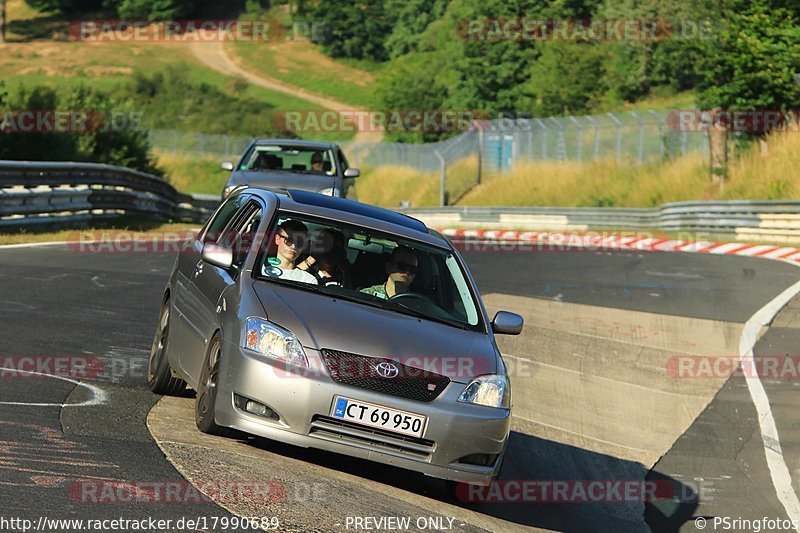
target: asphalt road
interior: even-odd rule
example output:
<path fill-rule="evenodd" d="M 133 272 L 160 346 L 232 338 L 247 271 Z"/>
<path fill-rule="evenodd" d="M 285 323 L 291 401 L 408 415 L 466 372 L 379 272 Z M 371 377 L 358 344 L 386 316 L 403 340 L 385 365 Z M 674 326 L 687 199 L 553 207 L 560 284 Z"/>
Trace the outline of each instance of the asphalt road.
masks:
<path fill-rule="evenodd" d="M 104 371 L 89 382 L 108 395 L 105 405 L 61 408 L 60 403 L 90 402 L 99 393 L 67 381 L 11 374 L 0 377 L 0 492 L 5 504 L 1 517 L 102 518 L 178 518 L 189 516 L 228 516 L 225 510 L 211 503 L 161 504 L 92 503 L 91 489 L 119 481 L 178 482 L 183 480 L 150 437 L 144 421 L 156 398 L 146 390 L 144 371 L 162 291 L 175 257 L 161 254 L 81 254 L 58 246 L 0 249 L 0 358 L 31 356 L 48 358 L 71 357 L 83 361 L 102 360 Z M 665 314 L 741 322 L 800 277 L 800 269 L 786 264 L 749 258 L 657 253 L 575 253 L 476 252 L 465 254 L 481 290 Z M 731 492 L 758 492 L 762 497 L 751 501 L 752 506 L 767 515 L 781 512 L 765 467 L 757 462 L 764 450 L 754 444 L 745 476 L 736 467 L 738 453 L 724 448 L 753 426 L 745 389 L 732 379 L 696 423 L 711 419 L 716 431 L 693 426 L 650 475 L 692 479 L 701 471 L 704 477 L 730 476 Z M 540 505 L 536 508 L 516 508 L 516 523 L 552 529 L 583 530 L 592 524 L 569 522 L 569 507 Z M 779 428 L 790 428 L 797 402 L 782 389 L 797 383 L 784 381 L 767 393 L 780 395 L 781 408 L 775 412 Z M 553 442 L 517 435 L 529 451 L 526 461 L 554 462 Z M 676 529 L 693 515 L 696 505 L 686 514 L 650 509 L 654 529 Z M 800 456 L 794 437 L 783 444 L 786 456 Z M 728 510 L 726 500 L 716 498 L 712 513 Z M 389 484 L 417 490 L 401 478 L 388 480 Z M 598 456 L 597 463 L 613 469 L 616 463 Z M 698 465 L 694 459 L 708 453 L 715 458 Z M 670 454 L 693 460 L 670 462 Z M 380 468 L 378 474 L 402 473 Z M 13 405 L 21 403 L 57 405 Z"/>

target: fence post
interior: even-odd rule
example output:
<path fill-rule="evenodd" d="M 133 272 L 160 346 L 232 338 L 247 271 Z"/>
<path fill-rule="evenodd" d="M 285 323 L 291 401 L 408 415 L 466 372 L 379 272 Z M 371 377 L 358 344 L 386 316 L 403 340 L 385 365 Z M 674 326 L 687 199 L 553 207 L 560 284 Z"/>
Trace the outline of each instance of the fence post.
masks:
<path fill-rule="evenodd" d="M 438 150 L 434 150 L 434 153 L 440 162 L 440 189 L 439 193 L 440 205 L 441 207 L 446 206 L 446 193 L 445 189 L 446 181 L 446 160 Z"/>
<path fill-rule="evenodd" d="M 478 163 L 476 185 L 480 185 L 482 178 L 483 148 L 484 150 L 484 133 L 483 128 L 479 126 L 478 129 L 478 147 L 477 151 Z"/>
<path fill-rule="evenodd" d="M 664 135 L 664 123 L 661 119 L 660 115 L 654 110 L 648 111 L 655 117 L 658 123 L 659 130 L 660 148 L 660 159 L 663 159 L 666 151 L 666 139 Z"/>
<path fill-rule="evenodd" d="M 579 121 L 573 116 L 568 116 L 569 119 L 575 124 L 578 135 L 577 146 L 577 158 L 578 162 L 582 162 L 582 144 L 583 136 L 582 132 L 583 130 L 581 125 Z"/>
<path fill-rule="evenodd" d="M 554 117 L 549 117 L 551 121 L 555 123 L 558 130 L 558 135 L 556 143 L 556 159 L 563 161 L 567 159 L 566 147 L 565 143 L 564 134 L 564 128 L 562 124 Z"/>
<path fill-rule="evenodd" d="M 614 122 L 616 126 L 616 161 L 619 162 L 621 158 L 621 123 L 614 114 L 609 112 L 607 114 Z"/>
<path fill-rule="evenodd" d="M 643 161 L 644 149 L 644 135 L 643 122 L 640 118 L 635 111 L 631 111 L 630 113 L 637 122 L 638 124 L 638 142 L 639 140 L 638 149 L 638 158 L 640 165 Z"/>
<path fill-rule="evenodd" d="M 541 119 L 537 118 L 534 120 L 539 124 L 542 129 L 543 140 L 542 141 L 542 160 L 547 159 L 547 132 L 548 130 L 546 125 Z"/>
<path fill-rule="evenodd" d="M 593 125 L 594 129 L 594 151 L 593 158 L 594 160 L 598 159 L 599 155 L 599 126 L 595 119 L 590 115 L 585 116 L 589 122 Z"/>

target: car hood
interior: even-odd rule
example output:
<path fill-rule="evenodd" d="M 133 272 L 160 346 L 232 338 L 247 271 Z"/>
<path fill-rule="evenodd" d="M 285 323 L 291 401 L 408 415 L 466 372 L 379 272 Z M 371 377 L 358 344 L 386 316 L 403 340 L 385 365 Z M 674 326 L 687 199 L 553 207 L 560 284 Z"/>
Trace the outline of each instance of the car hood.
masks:
<path fill-rule="evenodd" d="M 335 176 L 283 172 L 253 171 L 234 171 L 231 175 L 228 181 L 228 186 L 242 184 L 259 187 L 266 187 L 288 189 L 298 189 L 316 192 L 325 188 L 333 187 L 335 182 Z"/>
<path fill-rule="evenodd" d="M 334 350 L 368 356 L 388 358 L 413 367 L 445 375 L 455 382 L 466 383 L 476 376 L 495 373 L 497 369 L 497 355 L 488 335 L 480 332 L 469 331 L 395 312 L 265 281 L 255 281 L 254 289 L 270 321 L 292 332 L 305 348 Z"/>

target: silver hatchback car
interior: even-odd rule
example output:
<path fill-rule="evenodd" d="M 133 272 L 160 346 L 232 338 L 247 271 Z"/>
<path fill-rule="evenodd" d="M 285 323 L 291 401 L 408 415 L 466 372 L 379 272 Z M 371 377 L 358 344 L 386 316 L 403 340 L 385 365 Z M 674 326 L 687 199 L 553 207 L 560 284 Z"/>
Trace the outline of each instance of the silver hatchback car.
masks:
<path fill-rule="evenodd" d="M 306 191 L 290 190 L 285 193 L 248 188 L 235 191 L 218 209 L 190 245 L 180 253 L 166 288 L 148 368 L 150 390 L 160 394 L 180 394 L 187 384 L 196 390 L 196 424 L 203 433 L 224 434 L 229 428 L 299 446 L 318 448 L 406 468 L 450 481 L 487 481 L 498 474 L 509 433 L 512 389 L 493 334 L 520 334 L 522 317 L 500 310 L 491 322 L 462 257 L 447 238 L 415 219 L 381 208 Z"/>

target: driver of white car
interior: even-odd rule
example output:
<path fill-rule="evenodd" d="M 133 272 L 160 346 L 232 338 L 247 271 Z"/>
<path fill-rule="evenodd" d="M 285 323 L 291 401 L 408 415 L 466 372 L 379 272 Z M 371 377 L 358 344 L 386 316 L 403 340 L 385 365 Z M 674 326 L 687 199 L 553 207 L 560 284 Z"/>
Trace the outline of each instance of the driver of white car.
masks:
<path fill-rule="evenodd" d="M 398 246 L 393 251 L 385 266 L 385 270 L 388 275 L 387 281 L 382 284 L 372 286 L 361 289 L 360 292 L 382 299 L 388 299 L 398 294 L 408 292 L 410 286 L 414 279 L 418 269 L 418 261 L 415 253 L 411 248 L 404 246 Z"/>

